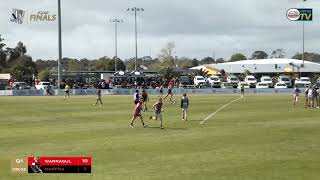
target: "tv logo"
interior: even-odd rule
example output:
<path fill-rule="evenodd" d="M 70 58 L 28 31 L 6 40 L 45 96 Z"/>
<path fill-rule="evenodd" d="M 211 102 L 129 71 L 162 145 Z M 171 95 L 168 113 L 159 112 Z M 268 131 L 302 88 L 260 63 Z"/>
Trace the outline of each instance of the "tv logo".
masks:
<path fill-rule="evenodd" d="M 311 12 L 313 12 L 311 8 L 308 8 L 298 9 L 293 8 L 288 10 L 286 15 L 289 20 L 292 21 L 312 21 L 313 17 L 313 13 Z"/>
<path fill-rule="evenodd" d="M 23 22 L 24 17 L 25 13 L 25 12 L 24 10 L 16 9 L 12 9 L 11 17 L 10 21 L 15 23 L 22 24 Z"/>

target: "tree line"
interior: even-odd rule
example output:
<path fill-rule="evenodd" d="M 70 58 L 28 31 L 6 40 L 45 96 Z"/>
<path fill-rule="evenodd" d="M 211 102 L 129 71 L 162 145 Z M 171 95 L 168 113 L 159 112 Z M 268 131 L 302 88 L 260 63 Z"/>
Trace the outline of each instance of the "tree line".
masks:
<path fill-rule="evenodd" d="M 155 58 L 149 56 L 145 56 L 137 59 L 137 70 L 147 69 L 152 71 L 156 71 L 166 76 L 175 70 L 185 70 L 199 65 L 217 63 L 231 62 L 249 59 L 284 58 L 286 55 L 283 49 L 276 49 L 269 55 L 264 51 L 254 51 L 250 58 L 248 58 L 242 53 L 236 53 L 231 56 L 229 60 L 221 58 L 214 59 L 213 57 L 207 57 L 200 59 L 185 57 L 178 57 L 173 55 L 175 48 L 175 42 L 168 42 L 161 50 Z M 9 73 L 16 79 L 20 81 L 25 79 L 29 79 L 33 77 L 37 77 L 42 80 L 49 80 L 51 72 L 57 72 L 57 60 L 45 60 L 39 59 L 34 62 L 30 55 L 27 55 L 27 48 L 22 42 L 18 42 L 15 47 L 9 47 L 4 43 L 4 39 L 0 36 L 0 73 Z M 115 71 L 115 57 L 105 57 L 107 56 L 95 59 L 87 59 L 63 58 L 61 62 L 62 69 L 65 71 Z M 130 58 L 125 60 L 117 58 L 117 64 L 118 70 L 126 70 L 131 71 L 135 69 L 135 58 Z M 320 54 L 305 52 L 305 60 L 320 63 Z M 302 59 L 302 53 L 297 53 L 291 58 L 296 59 Z"/>

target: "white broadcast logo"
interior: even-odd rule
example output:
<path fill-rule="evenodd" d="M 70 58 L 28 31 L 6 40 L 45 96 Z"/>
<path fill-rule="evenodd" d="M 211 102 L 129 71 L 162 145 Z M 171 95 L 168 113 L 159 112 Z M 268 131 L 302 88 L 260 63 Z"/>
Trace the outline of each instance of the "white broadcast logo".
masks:
<path fill-rule="evenodd" d="M 299 19 L 300 17 L 300 13 L 298 9 L 289 9 L 287 12 L 287 18 L 292 21 L 295 21 Z"/>

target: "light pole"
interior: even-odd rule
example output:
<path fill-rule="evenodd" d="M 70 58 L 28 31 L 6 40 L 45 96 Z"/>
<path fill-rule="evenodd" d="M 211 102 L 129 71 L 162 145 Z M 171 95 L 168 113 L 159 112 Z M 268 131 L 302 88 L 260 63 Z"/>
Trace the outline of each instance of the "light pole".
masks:
<path fill-rule="evenodd" d="M 115 24 L 115 72 L 117 72 L 117 61 L 118 57 L 117 52 L 117 25 L 118 23 L 122 23 L 124 21 L 121 19 L 112 19 L 109 21 Z"/>
<path fill-rule="evenodd" d="M 302 55 L 303 67 L 304 65 L 305 56 L 304 58 L 305 48 L 305 24 L 304 19 L 302 23 L 303 23 L 302 27 L 303 25 L 302 29 L 303 27 L 303 35 L 302 35 L 303 37 L 302 40 L 303 38 L 302 47 L 303 45 L 302 50 Z M 303 0 L 302 4 L 303 2 L 303 9 L 305 7 L 304 4 L 304 2 L 307 0 Z"/>
<path fill-rule="evenodd" d="M 303 22 L 303 35 L 301 36 L 303 36 L 302 40 L 303 38 L 302 47 L 303 45 L 302 49 L 303 53 L 302 51 L 302 57 L 303 65 L 304 65 L 305 56 L 304 58 L 305 49 L 305 23 L 303 20 L 302 24 Z"/>
<path fill-rule="evenodd" d="M 61 79 L 61 69 L 62 53 L 62 43 L 61 26 L 61 4 L 60 0 L 58 0 L 58 43 L 59 49 L 58 66 L 58 89 L 60 89 Z"/>
<path fill-rule="evenodd" d="M 134 12 L 135 16 L 135 71 L 137 71 L 137 55 L 138 57 L 137 53 L 138 49 L 137 51 L 137 12 L 144 11 L 144 9 L 142 8 L 132 7 L 134 8 L 128 8 L 127 11 L 130 11 Z"/>

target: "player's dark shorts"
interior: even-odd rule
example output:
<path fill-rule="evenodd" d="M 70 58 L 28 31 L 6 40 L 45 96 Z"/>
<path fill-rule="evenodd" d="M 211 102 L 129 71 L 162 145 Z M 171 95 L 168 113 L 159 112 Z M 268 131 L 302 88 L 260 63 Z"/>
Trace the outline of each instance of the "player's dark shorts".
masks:
<path fill-rule="evenodd" d="M 160 94 L 164 93 L 163 92 L 162 88 L 161 90 L 160 88 Z"/>
<path fill-rule="evenodd" d="M 138 101 L 134 101 L 134 104 L 138 104 L 140 102 Z"/>
<path fill-rule="evenodd" d="M 168 91 L 168 94 L 172 94 L 172 90 L 170 88 Z"/>
<path fill-rule="evenodd" d="M 68 90 L 64 91 L 67 93 L 65 94 L 69 94 L 70 91 Z"/>
<path fill-rule="evenodd" d="M 241 93 L 244 93 L 244 89 L 241 89 Z"/>
<path fill-rule="evenodd" d="M 141 117 L 141 113 L 134 113 L 134 118 L 139 117 Z"/>

